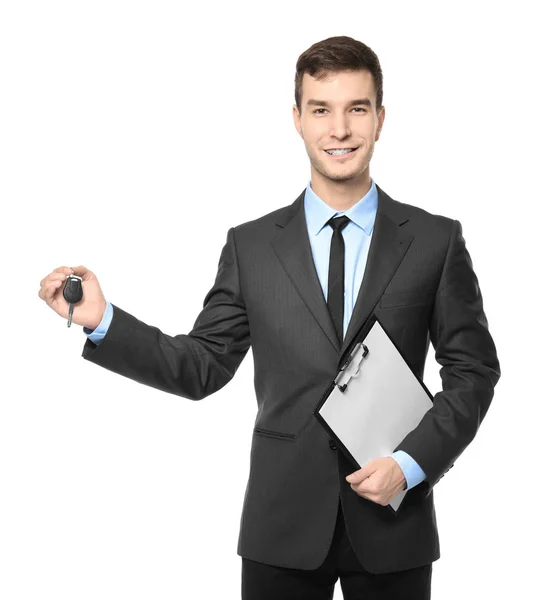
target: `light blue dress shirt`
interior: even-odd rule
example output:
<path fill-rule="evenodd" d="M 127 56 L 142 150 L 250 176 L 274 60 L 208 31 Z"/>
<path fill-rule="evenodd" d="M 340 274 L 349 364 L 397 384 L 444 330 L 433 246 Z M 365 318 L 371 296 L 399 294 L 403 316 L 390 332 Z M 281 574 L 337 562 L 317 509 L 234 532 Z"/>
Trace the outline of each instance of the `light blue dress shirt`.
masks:
<path fill-rule="evenodd" d="M 310 243 L 315 266 L 325 298 L 327 300 L 328 273 L 330 256 L 330 248 L 333 231 L 326 223 L 332 217 L 346 215 L 351 220 L 342 231 L 345 247 L 345 298 L 343 331 L 346 332 L 360 288 L 368 255 L 378 203 L 377 190 L 373 179 L 369 191 L 355 204 L 346 211 L 336 211 L 315 194 L 309 180 L 304 199 L 305 216 Z M 398 463 L 405 476 L 407 489 L 410 489 L 425 479 L 426 475 L 416 461 L 406 452 L 400 450 L 388 455 Z M 99 344 L 105 335 L 113 317 L 113 307 L 110 302 L 106 302 L 106 309 L 101 322 L 94 331 L 83 326 L 84 331 L 94 344 Z"/>
<path fill-rule="evenodd" d="M 378 203 L 377 189 L 372 178 L 370 190 L 355 204 L 346 211 L 336 211 L 315 194 L 309 180 L 306 190 L 304 201 L 305 215 L 309 238 L 315 265 L 325 299 L 327 300 L 328 276 L 331 243 L 333 230 L 326 222 L 331 218 L 346 215 L 351 221 L 342 230 L 345 247 L 344 284 L 345 296 L 343 332 L 346 332 L 362 282 L 368 255 Z M 389 455 L 400 465 L 405 477 L 408 490 L 425 479 L 426 475 L 416 461 L 406 452 L 399 450 Z"/>
<path fill-rule="evenodd" d="M 102 320 L 98 326 L 93 330 L 87 327 L 83 327 L 84 332 L 85 332 L 91 341 L 98 345 L 104 337 L 107 331 L 112 320 L 113 314 L 113 307 L 110 302 L 106 301 L 106 308 Z"/>

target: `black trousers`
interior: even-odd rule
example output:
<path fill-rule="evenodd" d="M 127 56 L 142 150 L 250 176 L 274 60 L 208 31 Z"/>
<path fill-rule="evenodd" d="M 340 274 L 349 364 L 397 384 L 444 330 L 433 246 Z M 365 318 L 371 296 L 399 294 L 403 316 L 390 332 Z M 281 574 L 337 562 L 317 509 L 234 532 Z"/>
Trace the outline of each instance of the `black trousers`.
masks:
<path fill-rule="evenodd" d="M 407 570 L 382 574 L 372 574 L 363 569 L 353 550 L 347 534 L 340 500 L 333 540 L 328 554 L 321 566 L 314 570 L 291 569 L 269 565 L 248 559 L 242 557 L 242 600 L 332 600 L 335 584 L 339 577 L 344 600 L 431 600 L 431 585 L 432 563 Z"/>

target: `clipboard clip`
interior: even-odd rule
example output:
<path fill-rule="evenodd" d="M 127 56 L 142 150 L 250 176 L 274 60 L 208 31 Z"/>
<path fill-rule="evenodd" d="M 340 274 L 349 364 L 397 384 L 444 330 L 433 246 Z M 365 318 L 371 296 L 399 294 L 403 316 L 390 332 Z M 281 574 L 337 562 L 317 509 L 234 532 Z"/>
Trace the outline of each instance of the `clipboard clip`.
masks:
<path fill-rule="evenodd" d="M 350 380 L 358 376 L 360 369 L 361 362 L 364 360 L 369 353 L 368 347 L 362 342 L 358 342 L 344 363 L 334 381 L 335 386 L 343 393 L 345 393 Z M 359 359 L 355 363 L 354 359 Z M 359 352 L 362 350 L 363 348 L 363 352 Z"/>

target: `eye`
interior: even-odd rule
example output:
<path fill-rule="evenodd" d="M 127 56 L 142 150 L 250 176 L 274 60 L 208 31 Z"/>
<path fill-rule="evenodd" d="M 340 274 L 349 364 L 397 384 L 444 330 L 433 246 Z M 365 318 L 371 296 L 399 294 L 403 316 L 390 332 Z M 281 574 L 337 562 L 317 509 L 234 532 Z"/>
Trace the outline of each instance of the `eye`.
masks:
<path fill-rule="evenodd" d="M 323 111 L 328 109 L 320 108 L 318 108 L 313 111 L 313 114 L 322 114 L 318 111 Z M 363 112 L 367 112 L 364 108 L 358 107 L 354 107 L 353 110 L 361 111 Z"/>

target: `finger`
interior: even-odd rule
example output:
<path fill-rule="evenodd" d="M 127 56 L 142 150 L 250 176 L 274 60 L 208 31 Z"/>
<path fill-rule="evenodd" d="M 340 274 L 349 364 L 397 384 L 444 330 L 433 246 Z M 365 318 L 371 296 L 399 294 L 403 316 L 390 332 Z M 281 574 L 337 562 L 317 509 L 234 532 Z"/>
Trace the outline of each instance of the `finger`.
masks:
<path fill-rule="evenodd" d="M 380 496 L 376 494 L 366 492 L 362 494 L 360 494 L 360 495 L 367 500 L 384 506 L 389 502 L 383 503 L 384 499 Z"/>
<path fill-rule="evenodd" d="M 54 276 L 57 274 L 62 274 L 65 276 L 72 274 L 72 268 L 67 266 L 62 266 L 53 270 L 52 272 L 42 279 L 40 283 L 41 287 L 46 283 Z"/>
<path fill-rule="evenodd" d="M 362 483 L 358 483 L 360 484 L 355 484 L 351 485 L 352 489 L 354 489 L 355 492 L 361 495 L 362 495 L 367 492 L 366 488 L 362 486 Z"/>
<path fill-rule="evenodd" d="M 69 275 L 73 274 L 73 270 L 72 267 L 66 266 L 62 266 L 55 269 L 54 269 L 53 273 L 57 272 L 58 273 L 64 273 L 65 275 Z"/>
<path fill-rule="evenodd" d="M 67 276 L 62 273 L 51 273 L 44 281 L 39 292 L 39 297 L 46 301 L 50 303 L 52 302 L 53 298 L 57 291 L 65 282 Z"/>
<path fill-rule="evenodd" d="M 41 287 L 39 291 L 39 295 L 42 299 L 45 293 L 46 288 L 51 287 L 55 281 L 62 282 L 62 283 L 66 280 L 67 276 L 65 274 L 55 271 L 54 271 L 43 279 L 41 282 Z"/>
<path fill-rule="evenodd" d="M 47 301 L 47 293 L 49 296 L 50 292 L 50 285 L 43 283 L 42 283 L 38 293 L 38 295 L 42 300 Z"/>
<path fill-rule="evenodd" d="M 52 303 L 55 295 L 58 290 L 63 284 L 63 282 L 59 280 L 53 280 L 49 285 L 45 286 L 43 293 L 43 299 L 48 303 Z"/>
<path fill-rule="evenodd" d="M 73 274 L 81 277 L 85 280 L 90 278 L 91 275 L 92 277 L 92 272 L 84 266 L 82 265 L 77 265 L 79 266 L 69 267 L 73 270 Z"/>

